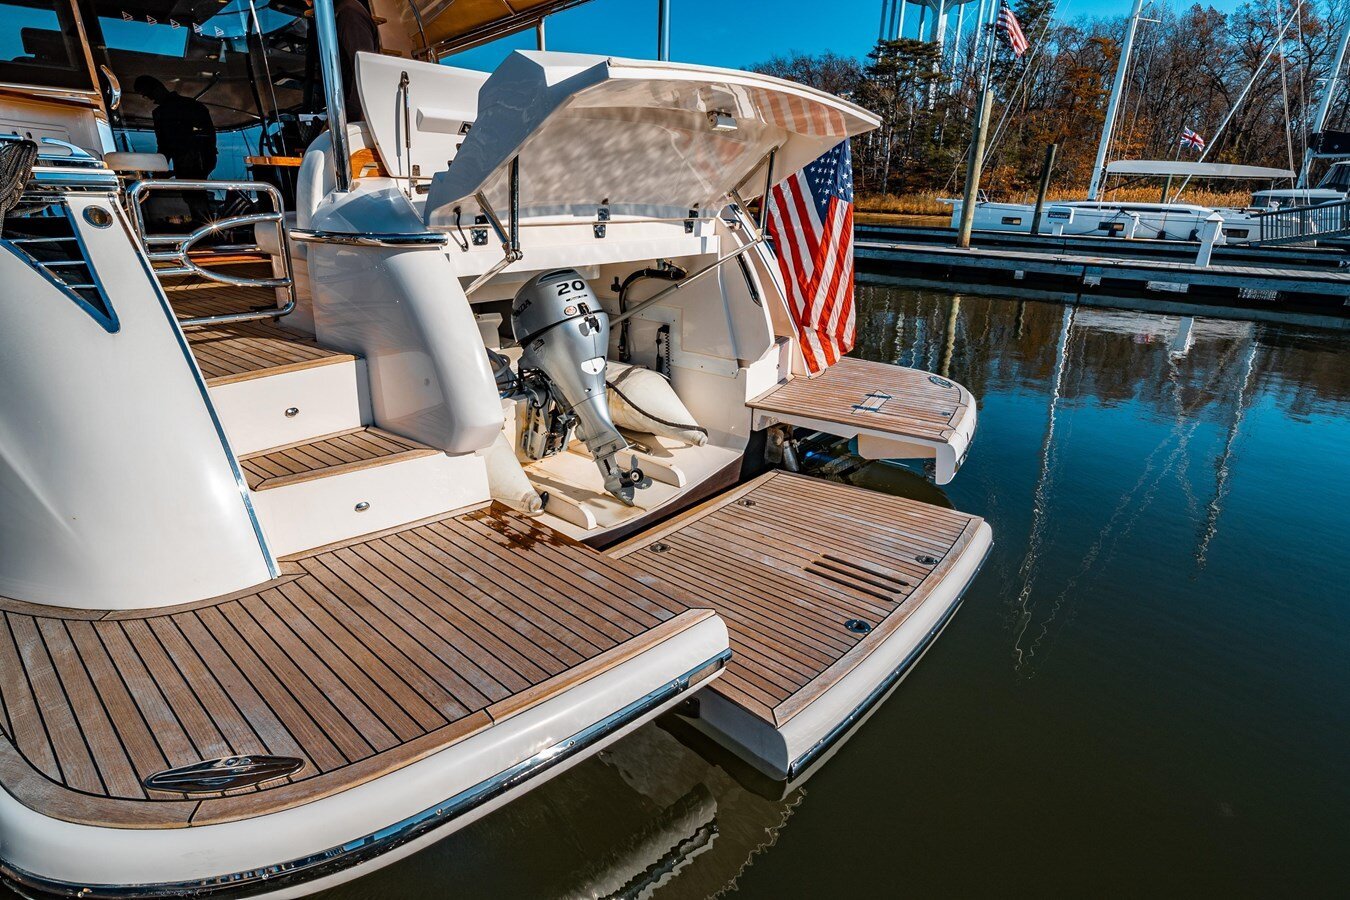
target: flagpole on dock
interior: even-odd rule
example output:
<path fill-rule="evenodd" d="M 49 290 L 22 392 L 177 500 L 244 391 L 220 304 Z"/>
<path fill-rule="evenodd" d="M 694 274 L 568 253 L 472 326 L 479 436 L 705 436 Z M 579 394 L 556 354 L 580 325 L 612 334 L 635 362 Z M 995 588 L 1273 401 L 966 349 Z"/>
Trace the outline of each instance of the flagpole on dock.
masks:
<path fill-rule="evenodd" d="M 1121 48 L 1121 52 L 1107 108 L 1094 166 L 1087 196 L 1088 201 L 1098 199 L 1115 121 L 1144 0 L 1135 0 Z"/>

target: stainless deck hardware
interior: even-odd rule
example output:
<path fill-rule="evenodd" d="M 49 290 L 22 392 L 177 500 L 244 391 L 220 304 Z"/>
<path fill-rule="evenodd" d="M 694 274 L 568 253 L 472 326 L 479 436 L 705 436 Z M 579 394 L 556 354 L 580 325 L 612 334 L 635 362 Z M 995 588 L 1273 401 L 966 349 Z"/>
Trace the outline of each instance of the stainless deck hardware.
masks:
<path fill-rule="evenodd" d="M 158 278 L 192 274 L 232 286 L 283 288 L 287 291 L 287 303 L 274 309 L 200 317 L 178 320 L 181 327 L 214 324 L 227 324 L 278 318 L 294 311 L 297 299 L 292 263 L 284 218 L 284 205 L 279 191 L 270 184 L 248 181 L 156 180 L 139 180 L 128 189 L 128 204 L 136 231 L 151 263 L 178 263 L 174 266 L 154 270 Z M 204 225 L 188 235 L 147 233 L 142 204 L 152 191 L 235 190 L 266 196 L 272 204 L 272 211 L 231 217 Z M 202 268 L 189 257 L 193 247 L 207 237 L 230 230 L 265 223 L 272 224 L 283 264 L 283 276 L 267 278 L 244 278 Z"/>

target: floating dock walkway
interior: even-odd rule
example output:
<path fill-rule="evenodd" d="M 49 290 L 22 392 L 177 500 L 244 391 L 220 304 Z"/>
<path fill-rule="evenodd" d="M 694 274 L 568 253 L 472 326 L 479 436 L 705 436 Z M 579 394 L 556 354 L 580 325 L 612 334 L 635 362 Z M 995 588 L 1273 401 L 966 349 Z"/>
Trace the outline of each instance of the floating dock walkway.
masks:
<path fill-rule="evenodd" d="M 897 227 L 861 226 L 855 244 L 858 267 L 862 271 L 941 283 L 953 282 L 1027 288 L 1078 295 L 1139 296 L 1248 309 L 1339 316 L 1350 314 L 1350 270 L 1339 267 L 1347 257 L 1338 251 L 1318 248 L 1217 248 L 1210 266 L 1200 266 L 1193 261 L 1198 245 L 1103 238 L 1014 235 L 976 232 L 969 250 L 941 244 L 933 232 L 946 232 L 947 240 L 955 242 L 952 229 L 909 229 Z"/>

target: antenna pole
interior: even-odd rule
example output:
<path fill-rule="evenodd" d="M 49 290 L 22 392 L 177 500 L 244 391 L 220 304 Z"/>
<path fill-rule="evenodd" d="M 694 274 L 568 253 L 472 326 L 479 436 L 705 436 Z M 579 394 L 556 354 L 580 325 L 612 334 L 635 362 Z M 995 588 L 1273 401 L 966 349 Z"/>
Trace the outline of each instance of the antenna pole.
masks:
<path fill-rule="evenodd" d="M 1144 0 L 1134 0 L 1134 5 L 1129 19 L 1109 100 L 1087 197 L 1088 201 L 1098 199 L 1116 117 L 1132 50 L 1138 23 L 1142 10 Z"/>

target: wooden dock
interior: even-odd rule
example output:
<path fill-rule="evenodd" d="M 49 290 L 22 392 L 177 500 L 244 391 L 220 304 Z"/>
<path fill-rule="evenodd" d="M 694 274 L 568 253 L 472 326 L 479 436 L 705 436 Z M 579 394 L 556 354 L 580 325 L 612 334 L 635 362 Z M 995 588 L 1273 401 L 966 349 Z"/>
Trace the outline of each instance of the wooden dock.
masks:
<path fill-rule="evenodd" d="M 965 249 L 933 243 L 886 240 L 856 240 L 856 258 L 860 271 L 901 277 L 907 280 L 1027 288 L 1069 295 L 1137 296 L 1207 305 L 1340 316 L 1350 315 L 1350 269 L 1339 268 L 1337 257 L 1322 257 L 1320 265 L 1293 266 L 1283 262 L 1278 249 L 1269 250 L 1270 265 L 1218 263 L 1203 267 L 1180 259 L 1129 255 L 1131 241 L 1094 240 L 1096 253 L 1075 249 L 1050 249 L 1055 238 L 1037 237 L 1046 242 L 1046 249 L 1030 249 L 1024 246 L 978 245 Z"/>

